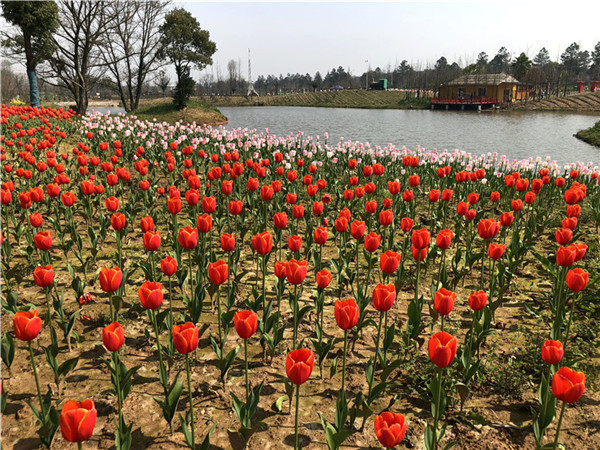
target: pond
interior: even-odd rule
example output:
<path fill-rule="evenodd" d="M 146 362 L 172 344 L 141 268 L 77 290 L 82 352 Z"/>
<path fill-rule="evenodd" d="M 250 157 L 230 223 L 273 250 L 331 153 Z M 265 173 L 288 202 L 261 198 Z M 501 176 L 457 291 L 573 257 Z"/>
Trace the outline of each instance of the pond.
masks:
<path fill-rule="evenodd" d="M 324 137 L 327 131 L 329 143 L 335 143 L 340 138 L 383 146 L 390 143 L 400 149 L 403 145 L 412 150 L 418 145 L 427 149 L 450 150 L 458 149 L 475 154 L 494 152 L 505 155 L 510 159 L 520 159 L 550 156 L 560 164 L 578 161 L 600 165 L 600 148 L 588 144 L 573 136 L 577 131 L 590 127 L 600 119 L 598 114 L 552 112 L 462 111 L 399 110 L 375 110 L 305 107 L 221 107 L 220 111 L 230 119 L 227 128 L 256 128 L 259 132 L 268 129 L 270 134 L 285 135 L 302 131 L 307 135 Z"/>

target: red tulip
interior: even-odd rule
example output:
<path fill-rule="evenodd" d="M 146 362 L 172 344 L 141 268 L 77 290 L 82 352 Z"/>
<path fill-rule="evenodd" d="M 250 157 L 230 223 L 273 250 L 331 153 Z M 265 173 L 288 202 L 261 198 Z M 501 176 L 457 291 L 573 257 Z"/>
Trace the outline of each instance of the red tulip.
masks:
<path fill-rule="evenodd" d="M 353 238 L 358 240 L 362 238 L 364 235 L 366 231 L 366 226 L 365 222 L 356 220 L 357 221 L 353 221 L 350 225 L 351 230 L 351 234 Z"/>
<path fill-rule="evenodd" d="M 161 264 L 161 270 L 165 276 L 169 277 L 175 274 L 177 270 L 177 264 L 176 259 L 170 256 L 166 256 L 165 258 L 161 259 L 160 266 Z"/>
<path fill-rule="evenodd" d="M 206 214 L 210 214 L 216 210 L 216 200 L 213 196 L 207 197 L 206 196 L 202 198 L 202 206 L 203 210 Z"/>
<path fill-rule="evenodd" d="M 34 213 L 29 216 L 29 221 L 32 227 L 37 228 L 39 228 L 43 223 L 43 218 L 41 214 L 39 213 Z"/>
<path fill-rule="evenodd" d="M 119 203 L 117 198 L 113 196 L 106 198 L 105 202 L 105 206 L 108 211 L 113 212 L 117 211 L 118 209 Z"/>
<path fill-rule="evenodd" d="M 153 231 L 155 226 L 154 222 L 151 216 L 147 216 L 142 218 L 140 222 L 140 226 L 142 233 L 145 233 L 149 231 Z"/>
<path fill-rule="evenodd" d="M 226 252 L 231 252 L 235 250 L 235 234 L 223 233 L 220 238 L 221 246 L 222 250 Z"/>
<path fill-rule="evenodd" d="M 274 224 L 275 228 L 280 229 L 286 229 L 288 220 L 287 215 L 285 212 L 277 212 L 279 213 L 275 213 L 273 220 L 274 220 Z"/>
<path fill-rule="evenodd" d="M 577 254 L 577 250 L 574 244 L 567 246 L 559 246 L 556 253 L 556 263 L 560 266 L 565 267 L 569 267 L 573 265 L 575 261 Z"/>
<path fill-rule="evenodd" d="M 314 230 L 313 237 L 315 242 L 319 245 L 325 245 L 326 242 L 328 237 L 328 233 L 327 228 L 323 227 L 318 227 Z"/>
<path fill-rule="evenodd" d="M 248 339 L 256 332 L 258 324 L 258 318 L 257 314 L 251 311 L 247 310 L 243 310 L 235 313 L 234 318 L 234 326 L 240 338 L 244 339 Z"/>
<path fill-rule="evenodd" d="M 485 240 L 492 239 L 499 231 L 499 224 L 493 219 L 481 219 L 477 226 L 477 230 L 480 237 Z"/>
<path fill-rule="evenodd" d="M 102 329 L 102 341 L 107 350 L 111 352 L 116 352 L 121 348 L 124 343 L 124 329 L 122 325 L 115 321 L 109 325 Z"/>
<path fill-rule="evenodd" d="M 31 310 L 29 311 L 17 311 L 13 318 L 14 333 L 16 338 L 23 341 L 30 341 L 36 338 L 41 330 L 42 323 L 40 318 L 39 318 L 37 310 Z"/>
<path fill-rule="evenodd" d="M 180 354 L 187 354 L 193 351 L 198 347 L 199 333 L 197 328 L 192 322 L 187 322 L 181 325 L 174 325 L 172 329 L 173 338 L 173 342 L 176 349 Z"/>
<path fill-rule="evenodd" d="M 228 278 L 228 264 L 223 260 L 217 260 L 219 261 L 208 263 L 208 275 L 210 280 L 212 284 L 217 285 L 222 284 L 226 282 Z"/>
<path fill-rule="evenodd" d="M 420 230 L 413 230 L 411 237 L 411 241 L 414 247 L 420 250 L 423 249 L 427 249 L 429 246 L 430 234 L 428 230 L 424 228 Z"/>
<path fill-rule="evenodd" d="M 457 339 L 445 332 L 436 332 L 430 339 L 428 345 L 429 356 L 431 361 L 438 367 L 444 369 L 453 362 L 457 349 Z"/>
<path fill-rule="evenodd" d="M 374 288 L 373 295 L 373 305 L 376 310 L 381 312 L 388 311 L 392 306 L 396 298 L 396 292 L 394 284 L 384 285 L 380 283 Z"/>
<path fill-rule="evenodd" d="M 497 260 L 501 258 L 502 257 L 505 250 L 505 245 L 493 243 L 490 243 L 489 247 L 488 248 L 488 254 L 491 259 Z"/>
<path fill-rule="evenodd" d="M 307 261 L 298 261 L 292 258 L 286 265 L 286 275 L 287 279 L 290 284 L 297 285 L 301 284 L 304 280 L 306 276 L 307 272 Z"/>
<path fill-rule="evenodd" d="M 119 231 L 125 228 L 126 223 L 126 219 L 124 215 L 121 213 L 116 212 L 118 213 L 114 213 L 111 217 L 111 226 L 115 231 Z"/>
<path fill-rule="evenodd" d="M 87 440 L 92 436 L 97 416 L 97 412 L 94 403 L 91 399 L 87 399 L 81 402 L 70 400 L 65 403 L 60 414 L 60 422 L 61 432 L 64 439 L 70 442 L 82 442 Z"/>
<path fill-rule="evenodd" d="M 334 226 L 337 232 L 339 233 L 343 233 L 347 231 L 348 227 L 348 221 L 346 217 L 338 217 L 334 222 Z"/>
<path fill-rule="evenodd" d="M 448 249 L 451 243 L 453 237 L 453 233 L 451 230 L 447 229 L 442 229 L 438 234 L 436 239 L 436 243 L 439 249 L 445 250 Z"/>
<path fill-rule="evenodd" d="M 332 277 L 331 273 L 325 269 L 320 270 L 322 271 L 317 272 L 316 277 L 316 281 L 318 286 L 322 289 L 324 289 L 328 287 L 331 281 Z"/>
<path fill-rule="evenodd" d="M 46 266 L 39 266 L 34 270 L 33 275 L 34 281 L 37 286 L 42 287 L 48 287 L 52 285 L 54 278 L 54 273 L 50 264 Z"/>
<path fill-rule="evenodd" d="M 205 214 L 201 216 L 198 216 L 196 222 L 199 233 L 200 232 L 204 234 L 208 233 L 212 229 L 213 223 L 212 217 L 207 214 Z"/>
<path fill-rule="evenodd" d="M 434 295 L 434 308 L 440 315 L 445 316 L 449 314 L 453 309 L 456 298 L 455 292 L 450 291 L 444 288 L 440 288 Z"/>
<path fill-rule="evenodd" d="M 273 240 L 272 236 L 269 232 L 265 231 L 266 232 L 256 234 L 252 238 L 252 245 L 255 251 L 260 255 L 265 255 L 269 253 L 272 249 L 273 244 Z"/>
<path fill-rule="evenodd" d="M 174 215 L 180 212 L 182 208 L 182 203 L 180 198 L 169 198 L 167 201 L 167 208 L 170 214 Z"/>
<path fill-rule="evenodd" d="M 397 269 L 399 265 L 400 261 L 400 253 L 398 253 L 388 250 L 380 255 L 380 267 L 383 272 L 387 274 L 393 274 Z"/>
<path fill-rule="evenodd" d="M 566 283 L 568 288 L 573 292 L 579 292 L 583 290 L 587 286 L 589 279 L 589 274 L 584 270 L 580 268 L 576 268 L 568 271 L 566 277 Z"/>
<path fill-rule="evenodd" d="M 567 367 L 561 367 L 554 375 L 552 381 L 552 392 L 556 398 L 567 403 L 574 403 L 578 401 L 585 391 L 585 376 L 582 372 L 578 372 Z"/>
<path fill-rule="evenodd" d="M 299 252 L 302 244 L 302 238 L 301 236 L 291 235 L 288 240 L 288 248 L 293 252 Z"/>
<path fill-rule="evenodd" d="M 123 275 L 122 270 L 118 267 L 110 268 L 102 267 L 99 276 L 99 280 L 101 288 L 104 292 L 114 292 L 118 290 L 121 284 Z"/>
<path fill-rule="evenodd" d="M 156 251 L 159 249 L 161 242 L 160 232 L 156 231 L 157 232 L 151 231 L 147 231 L 143 237 L 144 246 L 147 251 Z"/>
<path fill-rule="evenodd" d="M 555 238 L 558 244 L 563 246 L 569 244 L 569 243 L 572 239 L 573 235 L 573 231 L 571 229 L 567 228 L 561 228 L 557 230 L 555 234 Z"/>
<path fill-rule="evenodd" d="M 577 262 L 581 260 L 585 255 L 587 251 L 587 245 L 583 244 L 573 244 L 576 253 L 574 262 Z"/>
<path fill-rule="evenodd" d="M 277 278 L 280 279 L 286 278 L 286 269 L 287 263 L 282 261 L 276 261 L 274 265 L 274 273 Z"/>
<path fill-rule="evenodd" d="M 509 227 L 512 225 L 514 218 L 514 214 L 511 210 L 511 212 L 502 212 L 499 218 L 500 224 L 504 227 Z"/>
<path fill-rule="evenodd" d="M 473 311 L 477 311 L 482 309 L 486 306 L 488 298 L 486 293 L 482 290 L 471 293 L 468 299 L 469 306 Z"/>
<path fill-rule="evenodd" d="M 157 310 L 161 306 L 163 299 L 162 285 L 158 282 L 145 281 L 138 290 L 138 294 L 141 302 L 145 309 Z"/>
<path fill-rule="evenodd" d="M 180 246 L 187 250 L 192 250 L 196 248 L 198 241 L 198 230 L 189 226 L 180 229 L 178 235 L 178 242 Z"/>
<path fill-rule="evenodd" d="M 413 258 L 417 261 L 422 261 L 426 259 L 428 250 L 427 248 L 419 249 L 413 246 L 412 249 L 412 254 Z"/>
<path fill-rule="evenodd" d="M 407 233 L 412 229 L 414 225 L 414 221 L 410 218 L 409 217 L 405 217 L 401 219 L 401 227 L 403 231 L 403 232 Z"/>
<path fill-rule="evenodd" d="M 372 232 L 365 236 L 364 245 L 366 250 L 371 253 L 375 252 L 379 247 L 381 239 L 381 236 L 373 232 Z"/>
<path fill-rule="evenodd" d="M 374 423 L 376 436 L 381 444 L 388 449 L 399 445 L 404 438 L 407 429 L 407 425 L 404 417 L 402 414 L 390 412 L 385 412 L 375 417 Z"/>
<path fill-rule="evenodd" d="M 541 352 L 542 360 L 548 364 L 559 364 L 562 359 L 564 355 L 564 349 L 562 344 L 560 341 L 550 340 L 546 340 L 542 346 Z"/>
<path fill-rule="evenodd" d="M 40 250 L 45 251 L 49 250 L 52 246 L 52 238 L 50 232 L 38 232 L 33 238 L 35 246 Z"/>
<path fill-rule="evenodd" d="M 230 201 L 228 205 L 228 209 L 231 215 L 238 215 L 241 213 L 242 207 L 243 205 L 241 201 Z"/>
<path fill-rule="evenodd" d="M 288 352 L 286 359 L 286 372 L 289 379 L 296 385 L 300 385 L 307 381 L 311 374 L 313 369 L 315 360 L 313 352 L 307 348 L 302 348 Z"/>
<path fill-rule="evenodd" d="M 334 313 L 336 322 L 341 329 L 344 330 L 352 329 L 357 323 L 359 318 L 359 309 L 354 299 L 342 300 L 344 301 L 338 300 L 335 302 Z"/>

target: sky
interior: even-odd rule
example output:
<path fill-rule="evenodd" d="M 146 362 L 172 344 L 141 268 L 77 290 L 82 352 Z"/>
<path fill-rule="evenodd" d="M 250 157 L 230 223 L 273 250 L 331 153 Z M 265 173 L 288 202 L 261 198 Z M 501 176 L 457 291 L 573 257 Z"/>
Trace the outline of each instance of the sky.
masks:
<path fill-rule="evenodd" d="M 227 63 L 232 59 L 241 60 L 244 79 L 248 74 L 248 48 L 250 48 L 253 80 L 259 75 L 296 73 L 325 74 L 328 70 L 342 66 L 356 76 L 377 67 L 384 70 L 406 60 L 415 67 L 432 65 L 443 55 L 450 63 L 457 62 L 463 67 L 474 62 L 481 51 L 485 51 L 491 60 L 501 46 L 505 46 L 514 57 L 523 51 L 532 59 L 542 47 L 546 47 L 552 59 L 557 60 L 566 47 L 574 42 L 591 52 L 600 38 L 597 18 L 600 7 L 594 2 L 556 2 L 480 0 L 476 2 L 405 2 L 355 3 L 287 2 L 240 3 L 223 1 L 217 3 L 182 1 L 173 4 L 188 9 L 199 21 L 202 28 L 208 30 L 218 49 L 213 56 L 214 65 L 206 69 L 216 75 L 217 65 L 223 78 L 227 78 Z"/>

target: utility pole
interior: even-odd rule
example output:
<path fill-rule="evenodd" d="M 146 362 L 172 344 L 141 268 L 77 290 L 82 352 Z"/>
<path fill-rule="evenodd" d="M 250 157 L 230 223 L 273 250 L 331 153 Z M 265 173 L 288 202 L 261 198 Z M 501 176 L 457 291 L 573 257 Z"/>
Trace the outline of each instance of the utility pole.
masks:
<path fill-rule="evenodd" d="M 365 60 L 365 63 L 367 63 L 366 82 L 365 80 L 365 90 L 368 90 L 368 80 L 369 70 L 370 66 L 368 65 L 369 61 L 367 60 Z"/>

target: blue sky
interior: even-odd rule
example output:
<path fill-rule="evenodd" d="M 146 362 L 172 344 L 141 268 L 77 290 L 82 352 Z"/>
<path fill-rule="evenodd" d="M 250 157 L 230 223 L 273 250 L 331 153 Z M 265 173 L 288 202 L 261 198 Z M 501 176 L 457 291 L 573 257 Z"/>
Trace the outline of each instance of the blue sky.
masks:
<path fill-rule="evenodd" d="M 577 41 L 582 48 L 591 51 L 600 39 L 597 22 L 598 6 L 591 2 L 563 3 L 520 1 L 501 2 L 485 0 L 477 2 L 365 3 L 321 3 L 317 2 L 291 3 L 180 2 L 174 3 L 189 10 L 209 32 L 219 48 L 213 58 L 225 79 L 227 75 L 227 62 L 232 59 L 242 61 L 242 74 L 247 77 L 247 50 L 251 47 L 253 79 L 259 74 L 314 73 L 318 70 L 323 74 L 333 67 L 342 66 L 356 74 L 363 73 L 368 66 L 385 68 L 396 64 L 405 59 L 415 66 L 433 65 L 439 57 L 444 56 L 451 62 L 457 61 L 463 65 L 473 62 L 479 52 L 484 51 L 492 58 L 503 45 L 515 56 L 523 51 L 533 58 L 544 45 L 549 51 L 552 59 L 556 59 L 569 44 Z M 216 66 L 210 69 L 216 74 Z"/>

